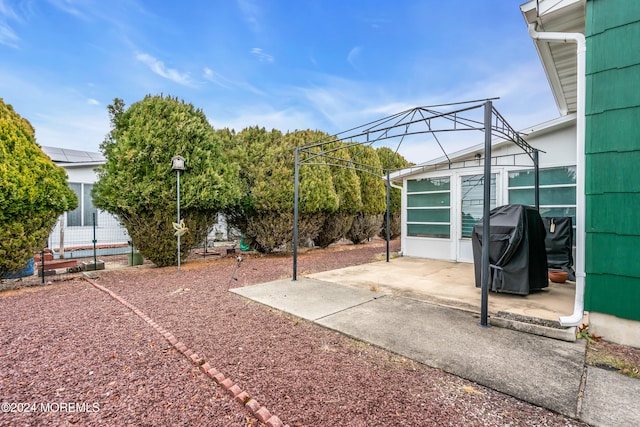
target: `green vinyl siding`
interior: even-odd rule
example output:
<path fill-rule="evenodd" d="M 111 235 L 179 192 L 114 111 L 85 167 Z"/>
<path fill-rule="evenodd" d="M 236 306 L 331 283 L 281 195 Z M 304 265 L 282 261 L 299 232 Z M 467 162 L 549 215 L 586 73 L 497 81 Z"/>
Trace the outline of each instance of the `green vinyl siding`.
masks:
<path fill-rule="evenodd" d="M 640 19 L 640 3 L 636 0 L 591 0 L 587 1 L 586 22 L 587 26 L 586 33 L 592 43 L 594 42 L 595 38 L 594 36 L 629 24 Z M 611 45 L 605 46 L 601 49 L 610 49 L 624 43 L 629 43 L 629 40 L 619 39 L 617 40 L 610 40 Z M 589 49 L 589 56 L 594 56 L 602 53 L 593 49 Z M 587 75 L 593 64 L 593 61 L 587 61 Z M 637 58 L 637 51 L 633 56 Z"/>
<path fill-rule="evenodd" d="M 640 32 L 640 26 L 630 25 L 623 25 L 604 32 L 598 37 L 592 37 L 590 40 L 590 68 L 599 71 L 611 69 L 622 68 L 637 65 L 637 60 L 632 50 L 639 48 Z M 616 49 L 610 49 L 608 46 L 616 44 Z M 617 43 L 616 40 L 625 40 L 625 43 Z"/>
<path fill-rule="evenodd" d="M 603 255 L 600 251 L 589 251 L 586 261 L 590 264 L 590 272 L 606 275 L 607 274 L 628 277 L 636 277 L 640 278 L 640 262 L 637 261 L 638 257 L 637 236 L 629 235 L 621 235 L 610 233 L 590 233 L 587 237 L 587 245 L 593 248 L 599 248 L 604 247 L 609 248 L 608 253 Z M 630 257 L 627 255 L 631 253 L 636 262 L 629 262 Z"/>
<path fill-rule="evenodd" d="M 640 91 L 636 90 L 631 90 L 630 87 L 640 88 L 640 64 L 621 69 L 617 69 L 601 71 L 590 76 L 587 82 L 587 90 L 592 91 L 592 96 L 587 97 L 587 104 L 586 108 L 594 113 L 640 105 Z"/>
<path fill-rule="evenodd" d="M 634 320 L 640 320 L 640 265 L 638 251 L 640 244 L 640 228 L 638 220 L 640 208 L 640 88 L 640 0 L 588 0 L 586 10 L 587 66 L 585 165 L 586 228 L 585 263 L 586 276 L 585 309 Z"/>
<path fill-rule="evenodd" d="M 640 147 L 636 151 L 620 152 L 588 153 L 586 166 L 589 171 L 587 175 L 586 190 L 588 194 L 623 193 L 631 194 L 640 192 Z M 640 131 L 638 137 L 640 142 Z M 640 117 L 638 125 L 640 127 Z"/>
<path fill-rule="evenodd" d="M 610 152 L 634 152 L 638 147 L 638 140 L 628 137 L 629 129 L 637 126 L 640 119 L 640 106 L 619 110 L 607 111 L 589 116 L 589 125 L 590 137 L 586 141 L 586 152 L 592 154 Z M 609 141 L 605 146 L 600 142 L 604 140 Z M 617 125 L 611 126 L 612 122 Z"/>
<path fill-rule="evenodd" d="M 413 237 L 450 238 L 450 177 L 439 177 L 407 181 L 407 235 Z"/>
<path fill-rule="evenodd" d="M 606 274 L 589 273 L 585 298 L 585 309 L 590 311 L 611 314 L 621 318 L 636 320 L 640 320 L 638 310 L 638 305 L 640 302 L 640 278 L 636 277 L 629 277 Z"/>
<path fill-rule="evenodd" d="M 587 207 L 586 218 L 586 226 L 588 230 L 598 230 L 603 233 L 611 234 L 632 236 L 638 233 L 638 229 L 640 226 L 640 192 L 631 193 L 594 194 L 589 196 L 590 202 Z M 629 212 L 634 212 L 634 214 L 629 214 Z"/>

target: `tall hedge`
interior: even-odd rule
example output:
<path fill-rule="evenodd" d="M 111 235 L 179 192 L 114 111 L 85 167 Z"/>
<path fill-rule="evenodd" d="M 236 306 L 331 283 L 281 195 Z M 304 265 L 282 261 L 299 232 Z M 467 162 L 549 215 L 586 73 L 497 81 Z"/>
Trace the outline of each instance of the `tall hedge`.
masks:
<path fill-rule="evenodd" d="M 362 210 L 354 216 L 354 220 L 350 229 L 346 236 L 350 240 L 355 244 L 361 243 L 377 235 L 380 231 L 383 219 L 383 215 L 386 210 L 386 191 L 381 164 L 375 149 L 368 145 L 354 145 L 350 147 L 350 153 L 352 161 L 356 162 L 361 170 L 356 170 L 360 183 L 360 191 L 362 202 Z"/>
<path fill-rule="evenodd" d="M 235 135 L 227 131 L 228 151 L 232 159 L 240 164 L 240 177 L 242 182 L 243 196 L 237 205 L 227 210 L 227 219 L 244 234 L 244 243 L 261 252 L 270 252 L 282 247 L 290 248 L 293 241 L 294 180 L 295 148 L 327 135 L 320 132 L 307 130 L 283 134 L 275 129 L 268 133 L 264 128 L 250 127 Z M 338 197 L 333 186 L 330 167 L 322 165 L 301 165 L 299 172 L 299 237 L 301 242 L 314 239 L 326 215 L 336 211 L 338 205 Z"/>
<path fill-rule="evenodd" d="M 28 121 L 16 113 L 11 105 L 7 104 L 0 97 L 0 225 L 0 277 L 23 268 L 36 251 L 43 248 L 49 235 L 59 216 L 65 211 L 77 208 L 77 196 L 68 186 L 65 170 L 55 165 L 36 142 L 34 129 Z"/>
<path fill-rule="evenodd" d="M 335 142 L 324 146 L 326 155 L 322 159 L 323 163 L 331 164 L 331 171 L 334 190 L 338 198 L 338 206 L 335 212 L 327 214 L 314 241 L 317 246 L 325 247 L 344 238 L 353 225 L 354 216 L 363 209 L 360 187 L 360 179 L 350 162 L 351 158 L 345 143 Z"/>
<path fill-rule="evenodd" d="M 186 168 L 181 174 L 181 217 L 189 231 L 181 237 L 182 258 L 187 257 L 188 249 L 202 243 L 216 220 L 218 212 L 237 202 L 241 194 L 238 179 L 238 166 L 227 158 L 221 137 L 212 127 L 203 112 L 192 105 L 168 96 L 148 96 L 126 109 L 123 101 L 117 98 L 109 108 L 112 130 L 100 147 L 108 161 L 98 170 L 99 180 L 93 187 L 94 205 L 116 215 L 127 229 L 134 244 L 144 256 L 160 266 L 177 264 L 177 242 L 172 224 L 177 220 L 176 172 L 172 170 L 172 156 L 179 155 L 186 159 Z"/>

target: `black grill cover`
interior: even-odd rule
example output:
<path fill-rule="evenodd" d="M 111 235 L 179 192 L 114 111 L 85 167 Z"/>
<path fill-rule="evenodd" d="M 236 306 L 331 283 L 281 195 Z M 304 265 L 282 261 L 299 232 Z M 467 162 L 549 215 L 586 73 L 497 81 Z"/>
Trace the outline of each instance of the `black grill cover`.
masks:
<path fill-rule="evenodd" d="M 575 280 L 575 275 L 573 269 L 573 257 L 572 253 L 573 239 L 572 217 L 543 217 L 542 219 L 545 226 L 546 234 L 545 245 L 547 256 L 548 267 L 554 269 L 559 269 L 565 271 L 569 274 L 569 280 Z"/>
<path fill-rule="evenodd" d="M 531 291 L 539 290 L 548 286 L 547 259 L 545 248 L 545 227 L 537 210 L 533 207 L 522 205 L 505 205 L 493 209 L 490 214 L 490 237 L 489 258 L 490 266 L 489 287 L 491 291 L 526 295 Z M 474 227 L 472 235 L 472 244 L 474 260 L 476 287 L 481 287 L 482 253 L 483 237 L 483 218 Z"/>

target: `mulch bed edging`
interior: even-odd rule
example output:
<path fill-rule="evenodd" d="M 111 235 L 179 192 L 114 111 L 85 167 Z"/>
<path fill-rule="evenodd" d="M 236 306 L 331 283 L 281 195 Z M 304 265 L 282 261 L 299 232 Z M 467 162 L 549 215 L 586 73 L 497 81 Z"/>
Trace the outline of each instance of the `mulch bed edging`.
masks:
<path fill-rule="evenodd" d="M 104 292 L 126 307 L 151 326 L 171 344 L 175 349 L 181 353 L 204 373 L 230 394 L 235 401 L 245 407 L 254 416 L 261 422 L 265 424 L 269 427 L 290 427 L 282 423 L 278 415 L 273 415 L 266 407 L 262 405 L 234 382 L 208 363 L 205 358 L 196 353 L 179 340 L 171 333 L 155 322 L 137 307 L 107 288 L 100 285 L 90 278 L 85 276 L 82 278 L 96 288 Z"/>

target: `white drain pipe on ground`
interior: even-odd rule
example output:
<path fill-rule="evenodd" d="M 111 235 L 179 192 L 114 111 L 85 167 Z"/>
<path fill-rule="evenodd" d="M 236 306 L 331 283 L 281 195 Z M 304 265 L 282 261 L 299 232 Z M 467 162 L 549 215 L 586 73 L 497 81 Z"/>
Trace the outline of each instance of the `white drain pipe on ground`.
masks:
<path fill-rule="evenodd" d="M 576 276 L 576 287 L 573 313 L 568 316 L 561 316 L 559 320 L 562 327 L 579 326 L 583 322 L 584 306 L 585 280 L 586 276 L 585 269 L 585 243 L 586 239 L 585 208 L 585 167 L 586 163 L 585 148 L 586 78 L 586 37 L 581 33 L 541 32 L 536 32 L 536 24 L 528 24 L 528 33 L 534 40 L 553 41 L 563 43 L 577 43 L 577 92 L 576 147 L 577 151 L 576 162 L 576 181 L 577 189 L 576 212 L 576 258 L 575 262 Z"/>

